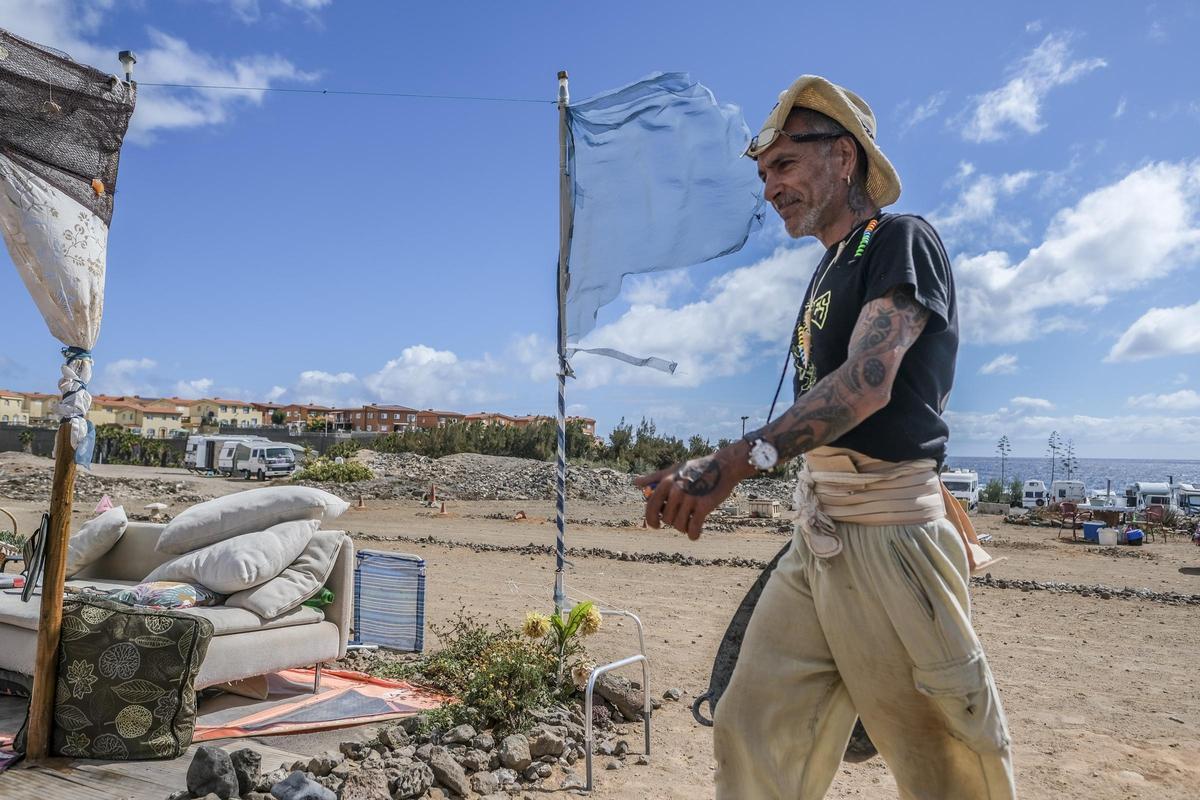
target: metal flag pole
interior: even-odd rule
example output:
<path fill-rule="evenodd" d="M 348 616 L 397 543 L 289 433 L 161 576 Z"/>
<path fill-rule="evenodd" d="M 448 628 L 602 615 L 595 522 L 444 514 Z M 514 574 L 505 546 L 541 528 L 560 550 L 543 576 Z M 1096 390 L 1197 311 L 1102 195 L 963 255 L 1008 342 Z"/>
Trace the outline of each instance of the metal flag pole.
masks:
<path fill-rule="evenodd" d="M 569 286 L 569 259 L 573 209 L 569 170 L 568 73 L 564 70 L 558 72 L 560 203 L 560 240 L 557 275 L 557 344 L 558 362 L 557 427 L 557 490 L 556 523 L 557 528 L 554 600 L 556 614 L 561 615 L 565 606 L 564 577 L 565 550 L 566 452 L 565 387 L 570 368 L 566 355 L 566 328 L 565 309 L 566 297 Z"/>

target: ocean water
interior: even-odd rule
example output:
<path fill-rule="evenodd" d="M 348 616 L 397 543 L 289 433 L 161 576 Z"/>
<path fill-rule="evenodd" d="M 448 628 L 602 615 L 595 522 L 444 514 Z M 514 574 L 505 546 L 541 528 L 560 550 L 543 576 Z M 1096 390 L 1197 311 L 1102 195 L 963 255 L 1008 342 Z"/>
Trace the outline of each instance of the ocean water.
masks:
<path fill-rule="evenodd" d="M 1079 468 L 1070 478 L 1083 481 L 1088 490 L 1105 488 L 1107 480 L 1111 480 L 1114 492 L 1121 493 L 1127 484 L 1137 481 L 1165 482 L 1172 477 L 1177 482 L 1200 485 L 1200 460 L 1104 459 L 1079 459 Z M 1009 483 L 1015 477 L 1043 480 L 1049 488 L 1051 480 L 1051 469 L 1049 457 L 1036 458 L 1007 458 L 1005 466 L 1005 480 Z M 963 468 L 979 472 L 981 489 L 991 478 L 1001 478 L 1001 461 L 999 457 L 948 456 L 947 463 L 950 468 Z M 1067 479 L 1059 463 L 1054 472 L 1055 479 Z"/>

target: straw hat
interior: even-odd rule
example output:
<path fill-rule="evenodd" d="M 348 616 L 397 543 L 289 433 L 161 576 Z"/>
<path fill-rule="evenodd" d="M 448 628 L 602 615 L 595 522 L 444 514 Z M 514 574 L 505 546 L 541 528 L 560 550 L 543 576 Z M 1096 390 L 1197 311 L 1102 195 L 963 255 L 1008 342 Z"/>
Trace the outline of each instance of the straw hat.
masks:
<path fill-rule="evenodd" d="M 853 136 L 862 147 L 868 159 L 866 191 L 879 208 L 895 203 L 901 192 L 901 181 L 894 168 L 875 142 L 876 123 L 875 117 L 868 104 L 856 94 L 819 76 L 803 75 L 781 94 L 779 100 L 745 154 L 755 159 L 772 144 L 783 129 L 790 111 L 797 107 L 815 110 L 837 121 Z"/>

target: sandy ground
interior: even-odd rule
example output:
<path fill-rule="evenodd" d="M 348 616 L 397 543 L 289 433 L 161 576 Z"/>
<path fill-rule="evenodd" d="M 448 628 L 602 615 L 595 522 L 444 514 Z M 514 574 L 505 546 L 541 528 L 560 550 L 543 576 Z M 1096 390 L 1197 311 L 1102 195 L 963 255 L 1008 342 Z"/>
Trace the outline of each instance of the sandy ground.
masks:
<path fill-rule="evenodd" d="M 1200 607 L 975 586 L 972 591 L 976 626 L 989 654 L 1010 722 L 1020 797 L 1029 798 L 1087 797 L 1092 800 L 1195 798 L 1200 792 Z M 567 580 L 570 596 L 633 611 L 644 621 L 653 693 L 675 686 L 685 690 L 683 703 L 665 702 L 653 720 L 651 764 L 608 772 L 597 762 L 595 798 L 703 798 L 712 796 L 711 731 L 694 723 L 686 706 L 706 685 L 714 652 L 730 616 L 758 572 L 753 569 L 646 564 L 601 558 L 577 558 Z M 976 526 L 995 535 L 994 553 L 1008 558 L 992 570 L 993 576 L 1200 593 L 1200 548 L 1181 540 L 1146 545 L 1137 558 L 1120 558 L 1056 537 L 1054 529 L 1017 527 L 983 516 Z M 426 618 L 436 625 L 464 607 L 475 613 L 516 622 L 530 609 L 545 610 L 552 604 L 553 564 L 549 556 L 475 552 L 463 547 L 364 540 L 360 546 L 417 553 L 428 561 Z M 435 537 L 440 540 L 506 545 L 553 542 L 552 505 L 538 502 L 455 502 L 439 517 L 411 502 L 369 502 L 343 516 L 344 529 L 380 536 Z M 735 555 L 767 560 L 785 543 L 785 536 L 757 529 L 706 535 L 694 543 L 677 534 L 632 528 L 573 525 L 568 545 L 632 552 L 678 552 L 704 558 Z M 897 798 L 887 766 L 877 758 L 863 764 L 845 764 L 828 796 L 837 798 Z M 180 471 L 103 465 L 97 475 L 182 480 L 208 496 L 255 487 L 257 483 L 191 477 Z M 614 660 L 636 651 L 636 633 L 631 622 L 611 621 L 588 645 L 597 660 Z M 568 516 L 596 520 L 637 519 L 637 508 L 573 503 Z M 0 504 L 15 513 L 23 532 L 35 523 L 43 504 L 0 498 Z M 49 468 L 48 460 L 0 453 L 0 472 Z M 532 519 L 519 522 L 482 517 L 519 510 Z M 78 518 L 88 518 L 95 500 L 80 501 Z M 289 750 L 304 746 L 304 737 L 290 737 Z M 635 727 L 629 726 L 631 745 L 641 742 Z M 312 753 L 329 744 L 313 738 Z"/>

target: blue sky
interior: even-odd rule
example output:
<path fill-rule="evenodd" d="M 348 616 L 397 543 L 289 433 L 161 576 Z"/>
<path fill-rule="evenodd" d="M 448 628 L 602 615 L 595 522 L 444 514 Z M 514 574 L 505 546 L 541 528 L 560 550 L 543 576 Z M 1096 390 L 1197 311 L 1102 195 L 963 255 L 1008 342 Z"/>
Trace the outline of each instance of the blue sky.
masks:
<path fill-rule="evenodd" d="M 117 72 L 116 50 L 134 49 L 142 81 L 366 90 L 553 100 L 556 70 L 567 68 L 577 101 L 659 70 L 687 70 L 757 128 L 781 90 L 801 73 L 820 73 L 863 94 L 876 111 L 880 142 L 902 176 L 905 191 L 893 210 L 923 214 L 939 227 L 956 266 L 964 338 L 950 407 L 953 455 L 987 455 L 1006 433 L 1017 455 L 1040 455 L 1052 428 L 1075 440 L 1080 456 L 1200 458 L 1200 96 L 1193 77 L 1200 13 L 1189 3 L 859 4 L 853 8 L 770 3 L 753 16 L 731 3 L 421 3 L 336 0 L 0 0 L 0 26 Z M 110 244 L 105 319 L 96 352 L 95 392 L 229 396 L 345 404 L 378 401 L 456 409 L 549 413 L 553 410 L 554 265 L 557 245 L 557 122 L 553 105 L 143 89 L 123 156 Z M 627 281 L 621 300 L 604 309 L 589 342 L 678 360 L 673 378 L 580 354 L 568 399 L 572 411 L 595 417 L 604 433 L 620 418 L 652 417 L 667 432 L 728 436 L 766 415 L 792 319 L 819 251 L 812 240 L 791 242 L 774 217 L 738 254 L 689 270 Z M 57 376 L 58 350 L 13 269 L 0 269 L 0 387 L 49 390 Z"/>

